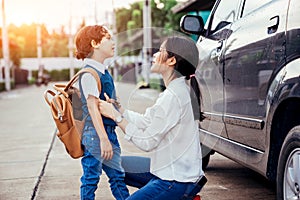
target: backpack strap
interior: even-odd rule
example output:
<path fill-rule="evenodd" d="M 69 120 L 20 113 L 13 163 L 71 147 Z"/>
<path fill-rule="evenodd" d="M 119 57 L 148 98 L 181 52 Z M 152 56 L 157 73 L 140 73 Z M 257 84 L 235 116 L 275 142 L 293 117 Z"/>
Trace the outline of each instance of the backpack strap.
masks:
<path fill-rule="evenodd" d="M 74 83 L 78 80 L 79 76 L 80 75 L 84 73 L 89 73 L 94 77 L 97 82 L 97 86 L 100 94 L 102 90 L 100 76 L 99 78 L 97 71 L 92 68 L 83 68 L 75 74 L 72 78 L 67 84 L 68 85 L 62 84 L 56 84 L 52 87 L 55 87 L 53 88 L 60 92 L 67 97 L 70 95 L 67 92 L 69 88 L 71 88 Z"/>
<path fill-rule="evenodd" d="M 52 97 L 52 98 L 57 94 L 51 90 L 50 91 L 49 89 L 44 92 L 44 97 L 46 101 L 49 106 L 51 105 L 51 101 L 49 100 L 48 95 L 49 93 Z"/>
<path fill-rule="evenodd" d="M 93 77 L 94 77 L 97 82 L 97 86 L 100 94 L 102 89 L 101 84 L 101 80 L 99 76 L 98 75 L 98 74 L 95 69 L 88 67 L 89 68 L 85 68 L 81 69 L 79 72 L 82 70 L 83 71 L 79 74 L 83 73 L 87 73 L 85 72 L 90 73 L 91 73 Z"/>

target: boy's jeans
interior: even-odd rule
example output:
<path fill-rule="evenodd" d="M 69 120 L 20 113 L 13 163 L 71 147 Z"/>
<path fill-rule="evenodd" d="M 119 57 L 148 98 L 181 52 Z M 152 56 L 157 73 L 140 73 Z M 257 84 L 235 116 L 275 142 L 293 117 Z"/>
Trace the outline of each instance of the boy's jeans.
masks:
<path fill-rule="evenodd" d="M 81 161 L 83 170 L 83 175 L 81 178 L 81 182 L 82 184 L 80 190 L 81 196 L 81 200 L 95 200 L 95 192 L 100 179 L 100 175 L 102 174 L 102 169 L 104 170 L 109 179 L 110 186 L 113 196 L 118 200 L 122 200 L 126 199 L 130 195 L 124 181 L 125 174 L 123 169 L 121 166 L 121 158 L 120 156 L 121 152 L 117 137 L 113 127 L 107 126 L 105 128 L 107 132 L 110 141 L 113 147 L 113 158 L 110 160 L 103 160 L 101 157 L 100 145 L 100 141 L 95 129 L 89 126 L 89 127 L 85 126 L 82 138 L 82 144 L 84 147 L 84 155 Z"/>

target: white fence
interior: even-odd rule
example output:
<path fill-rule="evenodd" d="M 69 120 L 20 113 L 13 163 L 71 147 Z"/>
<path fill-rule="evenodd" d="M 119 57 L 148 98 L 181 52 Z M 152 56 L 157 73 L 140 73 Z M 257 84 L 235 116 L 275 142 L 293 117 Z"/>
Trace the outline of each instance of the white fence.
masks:
<path fill-rule="evenodd" d="M 68 57 L 45 57 L 40 60 L 41 65 L 44 65 L 44 69 L 48 70 L 59 69 L 67 69 L 71 67 L 72 66 L 75 68 L 81 68 L 83 64 L 82 60 L 79 60 L 75 58 L 71 59 Z M 21 61 L 21 69 L 25 69 L 30 71 L 33 70 L 38 70 L 39 68 L 39 60 L 36 58 L 22 58 Z M 125 65 L 130 62 L 134 62 L 133 63 L 137 62 L 141 59 L 140 57 L 130 56 L 124 56 L 122 57 L 117 57 L 116 60 L 117 62 L 120 66 Z M 113 58 L 106 60 L 107 64 L 109 64 L 113 62 Z"/>

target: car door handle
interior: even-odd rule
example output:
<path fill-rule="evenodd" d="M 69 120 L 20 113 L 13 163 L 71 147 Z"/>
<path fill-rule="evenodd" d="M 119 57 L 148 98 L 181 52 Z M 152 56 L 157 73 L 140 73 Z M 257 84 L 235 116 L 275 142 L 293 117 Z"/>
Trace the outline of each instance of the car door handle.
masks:
<path fill-rule="evenodd" d="M 275 16 L 271 18 L 270 19 L 270 25 L 268 27 L 268 34 L 271 34 L 276 32 L 278 28 L 279 24 L 279 16 Z"/>
<path fill-rule="evenodd" d="M 222 50 L 221 52 L 223 45 L 223 40 L 221 40 L 218 42 L 218 46 L 216 48 L 212 50 L 211 55 L 210 57 L 212 61 L 216 64 L 223 62 L 221 60 L 221 56 Z"/>
<path fill-rule="evenodd" d="M 218 52 L 215 48 L 211 53 L 211 60 L 215 61 L 218 60 L 219 55 L 220 57 L 220 52 Z"/>

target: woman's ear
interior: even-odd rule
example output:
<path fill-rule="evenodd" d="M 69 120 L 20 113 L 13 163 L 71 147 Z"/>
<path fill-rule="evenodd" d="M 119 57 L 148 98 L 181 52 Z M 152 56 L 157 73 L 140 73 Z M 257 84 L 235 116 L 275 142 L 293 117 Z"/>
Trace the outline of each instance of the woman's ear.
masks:
<path fill-rule="evenodd" d="M 99 42 L 97 45 L 97 42 L 94 40 L 91 41 L 91 46 L 94 48 L 99 48 L 99 44 L 100 46 Z"/>
<path fill-rule="evenodd" d="M 172 57 L 167 59 L 167 64 L 170 65 L 175 65 L 177 61 L 175 57 L 176 56 L 172 56 Z"/>

